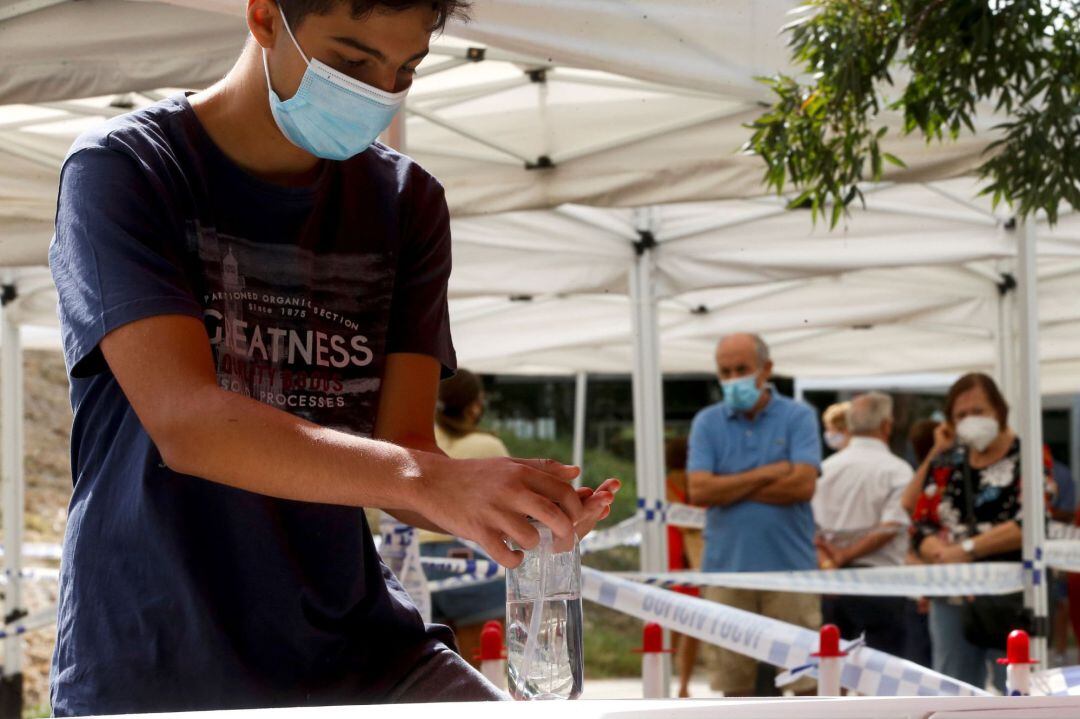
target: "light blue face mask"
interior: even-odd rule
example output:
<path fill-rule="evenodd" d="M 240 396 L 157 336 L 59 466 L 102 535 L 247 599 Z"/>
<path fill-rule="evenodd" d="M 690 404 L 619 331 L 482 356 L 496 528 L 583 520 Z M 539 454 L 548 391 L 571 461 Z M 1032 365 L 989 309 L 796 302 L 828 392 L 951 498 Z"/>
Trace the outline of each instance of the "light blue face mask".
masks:
<path fill-rule="evenodd" d="M 352 78 L 313 58 L 308 58 L 298 44 L 282 12 L 283 23 L 291 41 L 308 65 L 295 95 L 283 102 L 271 87 L 266 48 L 262 52 L 272 115 L 283 135 L 295 145 L 317 157 L 332 160 L 344 160 L 363 152 L 388 126 L 403 103 L 408 90 L 397 93 L 388 93 Z"/>
<path fill-rule="evenodd" d="M 752 375 L 721 382 L 723 393 L 723 400 L 732 410 L 745 412 L 753 408 L 760 399 L 762 390 L 757 387 L 757 375 Z"/>

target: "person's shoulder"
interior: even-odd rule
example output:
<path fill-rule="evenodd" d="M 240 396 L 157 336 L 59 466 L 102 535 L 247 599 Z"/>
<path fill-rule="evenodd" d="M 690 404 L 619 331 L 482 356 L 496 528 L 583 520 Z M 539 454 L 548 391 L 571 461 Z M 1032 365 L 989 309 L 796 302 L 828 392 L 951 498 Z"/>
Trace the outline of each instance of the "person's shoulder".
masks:
<path fill-rule="evenodd" d="M 821 467 L 823 475 L 830 470 L 835 470 L 843 466 L 850 461 L 850 454 L 843 449 L 834 453 L 821 461 Z"/>
<path fill-rule="evenodd" d="M 817 421 L 817 412 L 813 407 L 804 401 L 785 396 L 778 393 L 774 393 L 774 400 L 782 410 L 784 415 L 793 421 L 805 421 L 808 419 L 816 423 Z"/>
<path fill-rule="evenodd" d="M 455 449 L 459 453 L 467 456 L 464 458 L 478 459 L 509 456 L 509 452 L 502 440 L 492 434 L 480 431 L 475 431 L 463 437 L 458 440 Z"/>
<path fill-rule="evenodd" d="M 145 164 L 151 164 L 157 159 L 165 159 L 172 155 L 172 147 L 170 127 L 185 110 L 185 104 L 177 97 L 170 97 L 149 106 L 118 115 L 78 136 L 68 152 L 67 160 L 79 153 L 88 150 L 104 150 L 125 154 Z"/>
<path fill-rule="evenodd" d="M 444 188 L 435 177 L 412 158 L 376 140 L 369 148 L 359 155 L 344 162 L 356 165 L 364 172 L 373 176 L 379 184 L 394 189 L 404 202 L 423 202 L 430 198 L 444 198 Z"/>
<path fill-rule="evenodd" d="M 883 463 L 886 467 L 898 473 L 902 472 L 912 474 L 916 471 L 908 461 L 890 451 L 889 451 Z"/>
<path fill-rule="evenodd" d="M 723 402 L 717 402 L 698 410 L 693 419 L 692 424 L 708 423 L 727 419 L 728 415 L 727 411 Z"/>
<path fill-rule="evenodd" d="M 505 444 L 496 435 L 483 431 L 476 431 L 469 434 L 466 439 L 478 447 L 486 447 L 497 448 L 505 450 Z"/>

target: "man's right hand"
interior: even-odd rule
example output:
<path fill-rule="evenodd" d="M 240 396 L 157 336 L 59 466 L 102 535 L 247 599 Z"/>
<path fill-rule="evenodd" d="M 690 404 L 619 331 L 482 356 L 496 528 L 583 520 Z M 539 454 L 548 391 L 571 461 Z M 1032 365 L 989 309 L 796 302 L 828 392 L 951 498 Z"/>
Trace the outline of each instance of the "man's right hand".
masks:
<path fill-rule="evenodd" d="M 574 534 L 574 524 L 585 518 L 582 500 L 571 484 L 579 469 L 552 460 L 500 458 L 469 460 L 452 460 L 440 455 L 418 452 L 416 456 L 421 472 L 417 487 L 415 509 L 451 534 L 478 542 L 494 560 L 511 569 L 522 562 L 523 552 L 510 550 L 503 540 L 508 537 L 525 549 L 532 549 L 540 542 L 539 532 L 525 519 L 530 516 L 548 526 L 554 537 L 567 538 Z"/>

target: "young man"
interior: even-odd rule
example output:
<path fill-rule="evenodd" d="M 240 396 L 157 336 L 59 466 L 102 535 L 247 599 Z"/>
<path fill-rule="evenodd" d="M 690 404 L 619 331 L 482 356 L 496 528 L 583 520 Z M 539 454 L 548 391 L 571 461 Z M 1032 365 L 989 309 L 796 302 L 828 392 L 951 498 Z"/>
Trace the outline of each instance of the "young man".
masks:
<path fill-rule="evenodd" d="M 205 92 L 173 98 L 119 119 L 77 140 L 63 169 L 51 263 L 57 286 L 73 407 L 72 460 L 75 483 L 64 552 L 51 702 L 56 716 L 290 705 L 495 698 L 501 695 L 450 650 L 454 639 L 444 627 L 424 625 L 396 580 L 381 566 L 360 506 L 382 507 L 409 523 L 473 539 L 507 567 L 521 560 L 502 540 L 534 546 L 539 539 L 525 517 L 537 517 L 560 536 L 587 532 L 607 511 L 618 482 L 576 494 L 567 483 L 578 470 L 548 460 L 450 460 L 437 451 L 431 425 L 439 377 L 455 368 L 445 299 L 451 252 L 447 208 L 440 185 L 413 162 L 372 141 L 389 125 L 435 30 L 465 3 L 449 0 L 248 0 L 247 19 L 252 36 L 231 73 Z"/>

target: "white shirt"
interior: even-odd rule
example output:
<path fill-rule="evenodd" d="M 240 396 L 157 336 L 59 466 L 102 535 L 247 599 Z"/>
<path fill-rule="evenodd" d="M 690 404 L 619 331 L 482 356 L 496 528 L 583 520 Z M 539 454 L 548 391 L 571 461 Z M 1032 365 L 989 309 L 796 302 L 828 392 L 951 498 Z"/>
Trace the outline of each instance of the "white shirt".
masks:
<path fill-rule="evenodd" d="M 824 461 L 812 503 L 815 521 L 822 532 L 855 533 L 845 541 L 842 536 L 834 542 L 842 546 L 860 538 L 865 531 L 887 523 L 899 524 L 903 527 L 889 544 L 854 561 L 856 566 L 895 566 L 904 564 L 908 540 L 906 528 L 911 522 L 901 503 L 903 491 L 913 477 L 914 471 L 908 463 L 893 455 L 885 443 L 877 439 L 865 437 L 853 437 L 847 447 Z"/>

